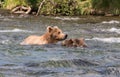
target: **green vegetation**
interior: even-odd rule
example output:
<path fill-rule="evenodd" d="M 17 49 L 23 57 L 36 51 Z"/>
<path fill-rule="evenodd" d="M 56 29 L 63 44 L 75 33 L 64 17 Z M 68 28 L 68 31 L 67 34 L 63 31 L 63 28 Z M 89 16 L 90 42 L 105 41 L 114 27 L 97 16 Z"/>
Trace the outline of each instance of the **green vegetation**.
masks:
<path fill-rule="evenodd" d="M 70 1 L 66 0 L 50 0 L 52 1 L 49 0 L 45 2 L 45 4 L 42 9 L 41 14 L 50 15 L 48 14 L 57 15 L 65 15 L 63 16 L 70 15 L 79 15 L 80 13 L 80 8 L 78 3 L 77 0 L 68 0 Z M 46 10 L 46 8 L 47 8 L 47 9 Z"/>
<path fill-rule="evenodd" d="M 48 15 L 60 15 L 67 16 L 70 15 L 68 16 L 79 15 L 85 15 L 90 14 L 91 4 L 90 5 L 90 0 L 83 0 L 85 1 L 79 0 L 46 0 L 46 3 L 45 1 L 43 8 L 42 6 L 41 14 Z"/>
<path fill-rule="evenodd" d="M 107 14 L 109 14 L 120 15 L 120 0 L 91 0 L 91 3 L 93 7 L 92 8 L 97 10 L 98 11 L 103 11 Z"/>
<path fill-rule="evenodd" d="M 120 15 L 120 0 L 45 0 L 45 1 L 42 6 L 39 13 L 43 15 L 60 15 L 67 16 L 82 15 L 88 15 L 92 14 L 94 15 L 98 15 L 105 14 L 103 15 L 109 14 L 116 15 Z M 31 7 L 33 12 L 37 12 L 38 8 L 43 0 L 3 0 L 0 2 L 3 2 L 2 7 L 6 9 L 11 9 L 19 5 L 28 6 L 30 6 Z"/>
<path fill-rule="evenodd" d="M 27 6 L 28 4 L 26 0 L 4 0 L 3 8 L 10 9 L 11 9 L 19 5 L 22 5 Z"/>

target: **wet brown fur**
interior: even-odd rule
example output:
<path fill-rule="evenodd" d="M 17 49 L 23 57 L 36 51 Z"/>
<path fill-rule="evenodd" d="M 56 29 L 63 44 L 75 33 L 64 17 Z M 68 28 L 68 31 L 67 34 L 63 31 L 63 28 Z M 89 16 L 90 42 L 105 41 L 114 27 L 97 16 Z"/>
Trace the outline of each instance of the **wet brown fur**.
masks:
<path fill-rule="evenodd" d="M 78 39 L 67 39 L 62 42 L 62 45 L 68 47 L 87 47 L 87 43 L 86 45 L 84 38 L 80 38 Z"/>
<path fill-rule="evenodd" d="M 27 37 L 27 38 L 23 40 L 24 41 L 19 44 L 24 45 L 36 45 L 49 44 L 53 44 L 58 42 L 59 41 L 65 40 L 67 38 L 67 34 L 64 34 L 61 29 L 60 29 L 56 26 L 53 27 L 49 26 L 48 25 L 46 33 L 41 36 L 35 35 L 31 35 Z"/>

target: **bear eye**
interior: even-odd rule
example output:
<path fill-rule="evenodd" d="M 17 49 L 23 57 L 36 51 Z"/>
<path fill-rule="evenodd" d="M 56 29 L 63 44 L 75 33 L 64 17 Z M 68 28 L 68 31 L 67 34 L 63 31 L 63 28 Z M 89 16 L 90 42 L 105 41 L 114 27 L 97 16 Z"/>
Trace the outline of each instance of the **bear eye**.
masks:
<path fill-rule="evenodd" d="M 60 34 L 60 32 L 57 33 Z"/>

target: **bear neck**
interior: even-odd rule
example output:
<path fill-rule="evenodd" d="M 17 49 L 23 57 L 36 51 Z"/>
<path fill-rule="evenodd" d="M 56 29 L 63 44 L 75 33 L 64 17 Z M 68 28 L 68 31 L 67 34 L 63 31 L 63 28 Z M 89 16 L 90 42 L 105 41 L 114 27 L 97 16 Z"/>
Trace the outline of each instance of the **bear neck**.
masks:
<path fill-rule="evenodd" d="M 52 44 L 59 42 L 51 37 L 51 33 L 46 32 L 43 36 L 48 43 L 54 43 Z"/>

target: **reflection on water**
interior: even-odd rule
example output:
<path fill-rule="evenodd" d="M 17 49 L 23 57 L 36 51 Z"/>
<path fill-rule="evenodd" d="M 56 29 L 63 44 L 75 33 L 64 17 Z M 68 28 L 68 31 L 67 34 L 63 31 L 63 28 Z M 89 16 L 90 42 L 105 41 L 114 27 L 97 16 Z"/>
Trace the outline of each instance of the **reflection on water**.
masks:
<path fill-rule="evenodd" d="M 0 16 L 0 77 L 119 77 L 120 73 L 120 42 L 120 36 L 119 38 L 120 30 L 120 19 L 116 17 L 112 17 L 108 19 L 107 17 L 41 17 L 34 17 L 30 16 L 25 18 L 10 16 Z M 68 38 L 75 38 L 84 37 L 87 44 L 88 44 L 88 48 L 72 47 L 65 47 L 60 45 L 60 41 L 58 44 L 47 45 L 35 46 L 37 45 L 31 46 L 22 46 L 18 44 L 25 38 L 30 35 L 34 34 L 39 35 L 43 34 L 46 30 L 46 27 L 50 25 L 53 26 L 59 26 L 63 31 L 64 32 L 68 34 Z"/>

